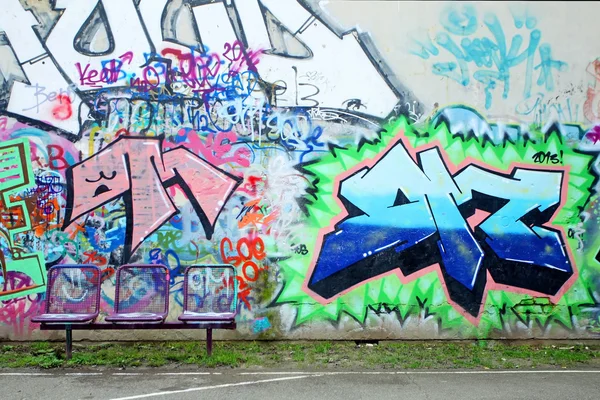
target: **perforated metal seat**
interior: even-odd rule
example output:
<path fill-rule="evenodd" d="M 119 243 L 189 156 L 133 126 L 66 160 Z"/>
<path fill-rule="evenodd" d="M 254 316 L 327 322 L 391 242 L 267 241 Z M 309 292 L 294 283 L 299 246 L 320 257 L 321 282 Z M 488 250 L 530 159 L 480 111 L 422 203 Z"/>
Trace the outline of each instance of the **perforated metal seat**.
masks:
<path fill-rule="evenodd" d="M 106 317 L 105 321 L 116 323 L 161 323 L 167 318 L 169 306 L 169 273 L 167 267 L 163 265 L 124 265 L 117 269 L 114 314 Z"/>
<path fill-rule="evenodd" d="M 184 296 L 183 313 L 178 319 L 183 322 L 207 322 L 230 321 L 234 320 L 237 313 L 237 281 L 235 268 L 230 265 L 199 265 L 186 268 L 184 275 Z"/>
<path fill-rule="evenodd" d="M 89 323 L 96 319 L 99 313 L 101 282 L 101 271 L 98 267 L 91 265 L 59 265 L 51 268 L 48 272 L 48 284 L 46 298 L 45 313 L 32 318 L 32 322 L 47 324 L 82 324 Z"/>

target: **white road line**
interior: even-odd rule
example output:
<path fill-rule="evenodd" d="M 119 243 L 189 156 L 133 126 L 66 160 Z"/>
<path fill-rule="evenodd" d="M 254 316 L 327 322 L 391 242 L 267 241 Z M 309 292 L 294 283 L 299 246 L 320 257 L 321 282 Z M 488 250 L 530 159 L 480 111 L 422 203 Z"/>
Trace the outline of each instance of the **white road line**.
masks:
<path fill-rule="evenodd" d="M 103 375 L 103 373 L 99 372 L 97 373 L 65 373 L 64 376 L 96 376 Z"/>
<path fill-rule="evenodd" d="M 0 376 L 52 376 L 55 374 L 45 373 L 0 373 Z"/>
<path fill-rule="evenodd" d="M 264 383 L 284 381 L 307 378 L 314 375 L 306 375 L 302 376 L 297 376 L 278 378 L 244 382 L 225 384 L 193 388 L 181 390 L 171 391 L 165 391 L 152 393 L 148 394 L 125 397 L 112 399 L 110 400 L 128 400 L 143 399 L 151 397 L 163 396 L 207 390 L 224 388 L 241 386 L 254 385 Z"/>
<path fill-rule="evenodd" d="M 312 376 L 317 375 L 321 376 L 344 375 L 419 375 L 423 374 L 440 375 L 446 375 L 497 374 L 600 374 L 600 369 L 598 370 L 487 370 L 483 371 L 479 370 L 469 371 L 353 371 L 325 372 L 252 372 L 240 373 L 237 375 L 258 376 L 281 375 L 307 375 Z"/>
<path fill-rule="evenodd" d="M 399 372 L 385 371 L 362 371 L 358 372 L 332 372 L 329 374 L 334 375 L 343 375 L 345 374 L 352 375 L 395 375 Z"/>
<path fill-rule="evenodd" d="M 237 375 L 243 376 L 262 375 L 266 376 L 273 375 L 315 375 L 330 374 L 326 372 L 319 373 L 321 372 L 298 372 L 272 371 L 270 372 L 248 372 L 240 373 Z"/>
<path fill-rule="evenodd" d="M 177 372 L 175 373 L 157 373 L 154 375 L 159 376 L 178 376 L 197 375 L 213 375 L 213 373 L 203 372 Z"/>
<path fill-rule="evenodd" d="M 417 374 L 442 374 L 446 375 L 455 374 L 491 374 L 489 375 L 496 374 L 600 374 L 600 369 L 598 370 L 500 370 L 496 371 L 492 370 L 480 371 L 412 371 L 396 372 L 396 374 L 414 375 Z"/>
<path fill-rule="evenodd" d="M 600 369 L 596 370 L 471 370 L 449 371 L 345 371 L 325 372 L 279 371 L 251 372 L 234 373 L 230 375 L 243 376 L 321 376 L 344 375 L 466 375 L 521 374 L 600 374 Z M 24 377 L 65 376 L 101 376 L 106 374 L 102 372 L 76 373 L 38 373 L 17 372 L 13 373 L 0 373 L 0 376 Z M 223 375 L 223 373 L 217 372 L 172 372 L 168 373 L 106 373 L 115 376 L 139 376 L 143 375 L 166 376 L 196 376 Z"/>
<path fill-rule="evenodd" d="M 289 376 L 298 375 L 353 375 L 351 374 L 360 375 L 396 375 L 398 372 L 386 371 L 349 371 L 327 372 L 302 372 L 272 371 L 267 372 L 253 372 L 239 373 L 238 375 L 258 376 L 265 375 L 263 376 L 276 375 L 280 376 L 283 375 L 291 375 Z"/>
<path fill-rule="evenodd" d="M 138 376 L 143 375 L 143 373 L 112 373 L 113 376 Z"/>

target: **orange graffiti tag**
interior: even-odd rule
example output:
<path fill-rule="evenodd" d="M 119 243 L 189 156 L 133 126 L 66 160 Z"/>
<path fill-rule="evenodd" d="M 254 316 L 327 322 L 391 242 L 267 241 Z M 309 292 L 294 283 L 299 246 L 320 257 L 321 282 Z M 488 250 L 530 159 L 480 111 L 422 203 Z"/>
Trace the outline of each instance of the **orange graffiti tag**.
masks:
<path fill-rule="evenodd" d="M 251 306 L 248 300 L 251 289 L 247 283 L 257 281 L 261 272 L 268 269 L 267 265 L 262 268 L 252 259 L 258 261 L 262 260 L 266 257 L 264 241 L 259 237 L 252 238 L 241 238 L 234 247 L 233 242 L 228 238 L 223 238 L 220 245 L 221 256 L 224 263 L 231 264 L 239 268 L 241 273 L 236 276 L 238 283 L 238 297 L 251 311 Z"/>

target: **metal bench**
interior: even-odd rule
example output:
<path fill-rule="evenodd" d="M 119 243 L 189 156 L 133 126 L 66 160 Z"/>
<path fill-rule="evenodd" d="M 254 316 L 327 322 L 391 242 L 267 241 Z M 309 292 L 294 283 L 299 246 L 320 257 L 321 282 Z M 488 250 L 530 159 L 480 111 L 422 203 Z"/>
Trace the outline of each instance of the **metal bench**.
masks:
<path fill-rule="evenodd" d="M 196 324 L 203 327 L 207 330 L 207 351 L 210 356 L 212 352 L 212 330 L 214 326 L 220 329 L 235 329 L 235 318 L 237 314 L 237 286 L 236 271 L 232 265 L 202 265 L 188 267 L 184 274 L 184 292 L 183 313 L 179 316 L 179 320 L 187 324 Z"/>
<path fill-rule="evenodd" d="M 169 309 L 169 272 L 167 267 L 162 265 L 124 265 L 117 270 L 116 279 L 114 313 L 104 319 L 108 322 L 119 323 L 162 323 L 166 319 Z"/>
<path fill-rule="evenodd" d="M 48 282 L 44 314 L 32 318 L 33 322 L 40 323 L 44 326 L 54 325 L 66 330 L 66 352 L 67 358 L 71 358 L 72 346 L 72 325 L 90 324 L 97 318 L 99 311 L 101 284 L 101 271 L 98 267 L 91 265 L 62 265 L 53 267 L 48 272 Z"/>
<path fill-rule="evenodd" d="M 66 358 L 70 360 L 72 352 L 72 330 L 166 329 L 207 329 L 207 354 L 212 355 L 212 329 L 236 329 L 235 317 L 237 312 L 237 284 L 236 271 L 232 265 L 202 265 L 188 267 L 184 274 L 184 292 L 183 311 L 179 318 L 179 322 L 165 322 L 169 309 L 169 278 L 168 269 L 162 265 L 124 265 L 117 270 L 115 292 L 114 313 L 107 317 L 104 323 L 93 322 L 98 315 L 101 277 L 100 269 L 92 266 L 60 266 L 49 270 L 48 301 L 46 313 L 32 320 L 41 323 L 40 330 L 66 330 Z M 95 276 L 95 292 L 91 288 L 79 289 L 79 301 L 83 303 L 89 302 L 95 305 L 95 314 L 79 312 L 75 315 L 64 310 L 79 310 L 74 307 L 48 309 L 48 304 L 52 304 L 57 300 L 50 300 L 57 293 L 61 291 L 55 283 L 59 281 L 53 278 L 54 270 L 67 269 L 70 274 L 88 274 Z M 94 274 L 87 272 L 89 268 L 93 268 Z M 66 275 L 65 281 L 73 280 Z M 95 295 L 95 303 L 90 298 Z M 88 311 L 87 307 L 80 310 Z"/>

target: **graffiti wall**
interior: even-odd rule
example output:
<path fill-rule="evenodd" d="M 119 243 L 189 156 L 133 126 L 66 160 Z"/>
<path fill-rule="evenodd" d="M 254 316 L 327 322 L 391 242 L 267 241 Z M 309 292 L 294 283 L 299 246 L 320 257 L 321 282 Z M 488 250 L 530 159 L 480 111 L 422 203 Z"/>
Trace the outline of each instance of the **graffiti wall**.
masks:
<path fill-rule="evenodd" d="M 91 264 L 102 268 L 101 319 L 110 313 L 114 304 L 115 272 L 123 264 L 163 264 L 169 268 L 170 319 L 177 319 L 183 304 L 183 274 L 188 265 L 233 264 L 238 276 L 210 277 L 238 287 L 238 330 L 222 337 L 254 339 L 305 338 L 592 338 L 600 335 L 600 207 L 597 189 L 600 146 L 600 46 L 596 19 L 600 5 L 591 2 L 568 8 L 567 3 L 382 2 L 267 0 L 3 0 L 0 23 L 0 339 L 47 339 L 30 318 L 44 309 L 47 269 L 61 264 Z M 89 337 L 107 338 L 102 332 Z"/>

